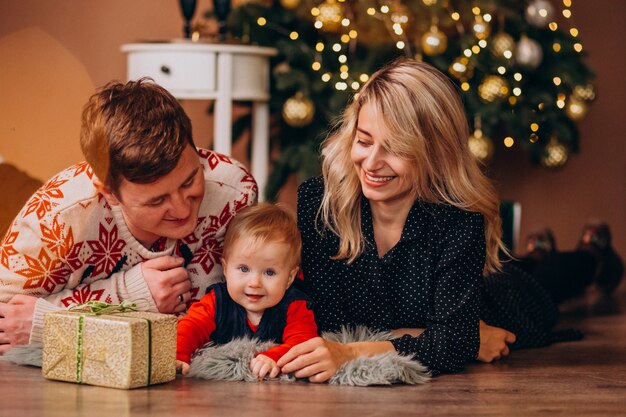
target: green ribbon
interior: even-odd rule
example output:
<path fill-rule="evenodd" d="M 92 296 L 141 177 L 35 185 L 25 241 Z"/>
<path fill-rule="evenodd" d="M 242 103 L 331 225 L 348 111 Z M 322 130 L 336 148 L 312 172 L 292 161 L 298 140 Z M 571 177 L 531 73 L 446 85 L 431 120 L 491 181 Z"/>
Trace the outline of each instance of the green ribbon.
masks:
<path fill-rule="evenodd" d="M 85 313 L 91 315 L 103 315 L 137 311 L 136 303 L 125 300 L 120 304 L 110 304 L 99 301 L 88 301 L 82 304 L 70 307 L 70 310 Z M 76 382 L 82 384 L 83 349 L 83 338 L 84 316 L 80 316 L 78 323 L 78 331 L 76 357 Z M 152 351 L 152 324 L 150 320 L 144 319 L 147 323 L 148 329 L 148 354 L 147 385 L 150 385 L 151 381 Z"/>
<path fill-rule="evenodd" d="M 76 383 L 82 383 L 82 375 L 83 353 L 83 334 L 84 316 L 80 316 L 78 324 L 77 357 L 76 358 L 77 362 L 77 366 L 76 371 L 77 372 L 76 379 Z"/>
<path fill-rule="evenodd" d="M 91 300 L 81 304 L 70 307 L 70 310 L 75 311 L 84 312 L 88 314 L 95 315 L 112 314 L 133 311 L 137 311 L 137 307 L 136 303 L 125 300 L 120 304 L 109 304 L 104 302 Z"/>

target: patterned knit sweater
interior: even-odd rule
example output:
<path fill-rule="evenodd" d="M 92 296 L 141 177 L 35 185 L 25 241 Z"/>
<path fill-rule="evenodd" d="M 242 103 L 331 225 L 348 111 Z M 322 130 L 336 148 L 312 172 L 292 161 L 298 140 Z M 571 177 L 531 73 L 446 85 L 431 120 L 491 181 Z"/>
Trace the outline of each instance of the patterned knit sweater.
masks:
<path fill-rule="evenodd" d="M 205 195 L 200 207 L 198 223 L 194 232 L 181 240 L 167 239 L 162 251 L 154 252 L 147 249 L 131 235 L 118 206 L 110 206 L 93 185 L 93 171 L 85 161 L 63 171 L 44 184 L 29 200 L 11 225 L 0 245 L 0 302 L 8 302 L 16 293 L 42 297 L 36 302 L 30 343 L 41 342 L 44 312 L 95 300 L 116 304 L 125 300 L 136 301 L 140 310 L 158 311 L 143 276 L 141 262 L 165 255 L 181 256 L 185 258 L 192 287 L 192 301 L 200 300 L 208 286 L 222 280 L 221 253 L 226 226 L 238 210 L 254 203 L 257 197 L 257 186 L 255 181 L 242 165 L 229 157 L 199 148 L 200 159 L 204 169 Z"/>

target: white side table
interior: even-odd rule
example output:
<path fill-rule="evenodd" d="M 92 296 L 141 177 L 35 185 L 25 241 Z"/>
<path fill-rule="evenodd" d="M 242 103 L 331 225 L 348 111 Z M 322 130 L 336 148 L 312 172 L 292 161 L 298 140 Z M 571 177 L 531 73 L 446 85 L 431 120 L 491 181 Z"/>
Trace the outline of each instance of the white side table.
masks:
<path fill-rule="evenodd" d="M 257 182 L 259 189 L 259 199 L 262 200 L 268 176 L 269 156 L 269 57 L 278 54 L 275 49 L 266 47 L 188 42 L 182 40 L 168 43 L 144 43 L 126 44 L 121 47 L 122 52 L 128 53 L 128 79 L 133 80 L 146 76 L 151 77 L 154 81 L 168 90 L 178 99 L 215 99 L 214 150 L 227 155 L 231 155 L 232 115 L 232 100 L 252 101 L 252 144 L 251 171 Z"/>

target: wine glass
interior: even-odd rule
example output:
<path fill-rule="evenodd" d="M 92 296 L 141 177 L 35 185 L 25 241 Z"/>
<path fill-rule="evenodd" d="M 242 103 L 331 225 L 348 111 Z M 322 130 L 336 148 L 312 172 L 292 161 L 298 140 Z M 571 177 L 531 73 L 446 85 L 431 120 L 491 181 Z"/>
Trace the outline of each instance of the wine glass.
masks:
<path fill-rule="evenodd" d="M 196 0 L 179 0 L 180 7 L 185 21 L 184 28 L 184 34 L 187 39 L 191 38 L 191 19 L 192 19 L 196 9 Z"/>
<path fill-rule="evenodd" d="M 219 41 L 223 41 L 226 39 L 227 27 L 227 18 L 230 11 L 231 5 L 230 0 L 213 0 L 214 8 L 214 13 L 217 18 L 218 22 L 218 37 Z"/>

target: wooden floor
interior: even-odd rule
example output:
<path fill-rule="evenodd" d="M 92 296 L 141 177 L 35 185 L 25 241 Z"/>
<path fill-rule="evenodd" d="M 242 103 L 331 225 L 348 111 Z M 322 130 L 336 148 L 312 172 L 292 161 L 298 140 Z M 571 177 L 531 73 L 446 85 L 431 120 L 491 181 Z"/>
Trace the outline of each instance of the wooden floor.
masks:
<path fill-rule="evenodd" d="M 0 416 L 38 417 L 105 416 L 261 416 L 399 416 L 406 415 L 429 416 L 531 416 L 543 414 L 569 416 L 626 416 L 626 288 L 622 289 L 612 300 L 599 300 L 592 294 L 584 300 L 578 300 L 566 306 L 562 327 L 576 326 L 587 334 L 583 341 L 559 344 L 546 348 L 514 352 L 512 356 L 495 364 L 470 364 L 464 374 L 440 376 L 426 385 L 359 388 L 284 382 L 244 383 L 213 382 L 178 378 L 175 382 L 149 388 L 126 391 L 43 380 L 39 369 L 0 363 Z"/>

